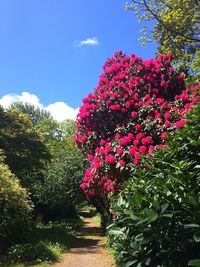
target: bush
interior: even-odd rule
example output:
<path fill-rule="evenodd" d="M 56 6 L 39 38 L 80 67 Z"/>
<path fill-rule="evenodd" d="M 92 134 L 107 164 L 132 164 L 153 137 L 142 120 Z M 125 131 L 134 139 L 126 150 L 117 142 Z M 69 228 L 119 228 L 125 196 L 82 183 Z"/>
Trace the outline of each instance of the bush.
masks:
<path fill-rule="evenodd" d="M 200 143 L 200 104 L 189 115 L 186 127 L 176 133 L 172 133 L 168 142 L 168 148 L 155 152 L 151 159 L 145 159 L 143 162 L 143 168 L 139 167 L 135 172 L 132 179 L 129 181 L 119 196 L 113 203 L 114 221 L 109 230 L 111 245 L 116 251 L 116 256 L 119 266 L 149 266 L 178 267 L 188 266 L 188 263 L 191 259 L 200 258 L 200 155 L 199 151 Z M 198 265 L 193 265 L 191 260 L 191 266 L 200 266 Z"/>
<path fill-rule="evenodd" d="M 25 262 L 32 263 L 39 263 L 45 261 L 53 261 L 57 260 L 60 253 L 61 249 L 58 248 L 58 246 L 53 245 L 40 241 L 39 243 L 35 244 L 30 243 L 24 244 L 13 245 L 9 251 L 9 259 L 15 263 L 22 262 L 27 263 Z"/>
<path fill-rule="evenodd" d="M 79 217 L 74 217 L 76 218 L 71 218 L 66 220 L 54 222 L 49 223 L 48 225 L 44 225 L 38 222 L 37 227 L 32 229 L 27 236 L 26 240 L 24 240 L 24 243 L 14 245 L 9 249 L 7 257 L 4 261 L 5 262 L 23 263 L 28 264 L 25 266 L 29 266 L 35 263 L 51 261 L 56 261 L 62 252 L 69 250 L 70 247 L 75 238 L 75 230 L 79 228 L 83 222 Z"/>
<path fill-rule="evenodd" d="M 143 156 L 148 154 L 149 155 L 158 147 L 162 147 L 169 132 L 185 126 L 184 115 L 196 102 L 195 91 L 199 87 L 185 88 L 184 77 L 180 74 L 176 73 L 171 64 L 171 54 L 144 61 L 134 55 L 129 56 L 121 54 L 123 52 L 116 52 L 113 58 L 107 60 L 104 66 L 104 71 L 100 78 L 99 84 L 92 93 L 83 100 L 83 104 L 77 117 L 76 127 L 77 131 L 74 138 L 79 147 L 88 153 L 88 158 L 90 162 L 90 166 L 86 171 L 81 187 L 102 214 L 109 206 L 109 199 L 111 195 L 119 192 L 125 180 L 130 177 L 131 169 L 140 163 Z"/>
<path fill-rule="evenodd" d="M 22 188 L 19 182 L 15 176 L 11 172 L 6 164 L 4 164 L 2 155 L 0 155 L 0 250 L 6 249 L 10 244 L 21 240 L 27 229 L 30 225 L 30 221 L 31 203 L 28 196 L 26 189 Z"/>

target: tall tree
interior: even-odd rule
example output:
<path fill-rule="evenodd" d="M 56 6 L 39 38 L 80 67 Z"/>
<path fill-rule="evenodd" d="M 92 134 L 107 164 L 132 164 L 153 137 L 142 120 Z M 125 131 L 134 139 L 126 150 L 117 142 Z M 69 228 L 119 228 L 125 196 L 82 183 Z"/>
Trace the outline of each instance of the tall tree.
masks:
<path fill-rule="evenodd" d="M 27 115 L 16 110 L 12 110 L 6 111 L 0 106 L 0 148 L 4 150 L 6 158 L 5 162 L 10 168 L 13 173 L 19 178 L 23 185 L 29 187 L 30 180 L 28 178 L 33 179 L 33 177 L 39 177 L 42 175 L 41 170 L 45 167 L 46 162 L 50 160 L 50 154 L 44 142 L 44 137 L 41 132 L 40 132 L 34 128 L 31 121 Z"/>
<path fill-rule="evenodd" d="M 49 112 L 39 107 L 37 107 L 29 103 L 16 102 L 11 106 L 9 110 L 16 110 L 21 112 L 29 117 L 32 123 L 34 128 L 38 131 L 41 132 L 44 137 L 44 141 L 50 152 L 53 155 L 55 148 L 60 140 L 62 139 L 62 131 L 59 123 L 53 119 L 53 118 Z"/>
<path fill-rule="evenodd" d="M 189 78 L 191 75 L 196 76 L 195 80 L 199 78 L 200 67 L 195 64 L 196 61 L 200 62 L 200 4 L 198 0 L 132 0 L 131 3 L 126 5 L 127 9 L 134 10 L 135 15 L 138 17 L 139 21 L 145 22 L 145 26 L 142 30 L 144 35 L 140 38 L 143 42 L 155 40 L 158 45 L 158 52 L 164 54 L 165 54 L 171 51 L 174 57 L 173 60 Z M 151 21 L 155 22 L 152 28 L 151 24 L 147 22 Z"/>

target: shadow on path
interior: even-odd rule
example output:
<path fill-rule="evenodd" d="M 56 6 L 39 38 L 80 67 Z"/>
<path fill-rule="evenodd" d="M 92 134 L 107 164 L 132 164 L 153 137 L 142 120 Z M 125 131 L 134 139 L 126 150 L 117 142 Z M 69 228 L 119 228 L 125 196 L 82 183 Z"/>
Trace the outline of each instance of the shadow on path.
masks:
<path fill-rule="evenodd" d="M 115 267 L 113 256 L 105 249 L 105 240 L 103 232 L 101 228 L 96 226 L 96 224 L 90 213 L 85 211 L 82 211 L 78 214 L 84 217 L 84 224 L 78 232 L 78 237 L 73 243 L 70 251 L 64 254 L 60 261 L 52 266 L 53 267 L 110 267 Z"/>

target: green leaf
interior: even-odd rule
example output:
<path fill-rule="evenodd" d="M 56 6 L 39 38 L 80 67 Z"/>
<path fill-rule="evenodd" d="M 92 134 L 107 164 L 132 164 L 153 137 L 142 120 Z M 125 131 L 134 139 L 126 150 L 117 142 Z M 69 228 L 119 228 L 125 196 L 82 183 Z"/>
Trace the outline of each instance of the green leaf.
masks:
<path fill-rule="evenodd" d="M 133 261 L 128 261 L 125 265 L 124 263 L 123 267 L 129 267 L 134 266 L 132 265 L 138 261 L 135 260 Z"/>
<path fill-rule="evenodd" d="M 166 211 L 166 210 L 169 206 L 169 204 L 167 203 L 163 204 L 161 207 L 161 211 L 162 213 Z"/>
<path fill-rule="evenodd" d="M 197 224 L 184 224 L 184 228 L 199 228 L 199 225 Z"/>
<path fill-rule="evenodd" d="M 193 259 L 195 260 L 190 260 L 188 264 L 188 266 L 200 267 L 200 259 Z"/>
<path fill-rule="evenodd" d="M 193 238 L 196 242 L 200 242 L 200 232 L 196 232 L 193 236 Z"/>
<path fill-rule="evenodd" d="M 156 212 L 152 212 L 148 218 L 150 222 L 156 221 L 158 217 L 158 214 Z"/>
<path fill-rule="evenodd" d="M 122 231 L 118 230 L 110 230 L 109 233 L 111 235 L 117 236 L 121 235 L 125 236 L 125 235 Z"/>

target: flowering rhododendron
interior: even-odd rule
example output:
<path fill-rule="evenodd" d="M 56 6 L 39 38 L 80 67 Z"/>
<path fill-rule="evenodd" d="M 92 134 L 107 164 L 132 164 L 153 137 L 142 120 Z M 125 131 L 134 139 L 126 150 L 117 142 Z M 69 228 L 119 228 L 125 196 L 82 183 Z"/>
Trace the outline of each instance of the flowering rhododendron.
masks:
<path fill-rule="evenodd" d="M 184 76 L 175 72 L 171 65 L 171 53 L 164 56 L 160 55 L 155 59 L 143 60 L 134 55 L 129 56 L 121 54 L 123 52 L 117 52 L 112 58 L 107 60 L 103 68 L 104 71 L 100 78 L 98 86 L 83 101 L 83 105 L 80 109 L 76 123 L 76 133 L 74 139 L 78 146 L 86 151 L 90 162 L 90 166 L 86 171 L 81 187 L 89 197 L 98 197 L 103 200 L 105 206 L 108 205 L 108 195 L 118 192 L 123 181 L 129 178 L 130 171 L 135 165 L 139 164 L 144 155 L 150 156 L 153 151 L 157 148 L 164 148 L 167 136 L 167 132 L 175 130 L 184 126 L 185 122 L 185 115 L 200 98 L 197 94 L 198 86 L 194 86 L 190 88 L 185 88 Z"/>

